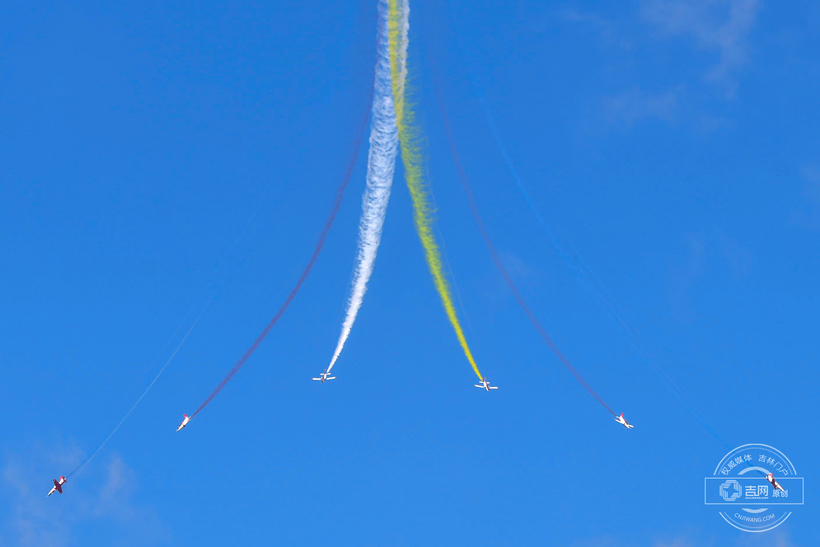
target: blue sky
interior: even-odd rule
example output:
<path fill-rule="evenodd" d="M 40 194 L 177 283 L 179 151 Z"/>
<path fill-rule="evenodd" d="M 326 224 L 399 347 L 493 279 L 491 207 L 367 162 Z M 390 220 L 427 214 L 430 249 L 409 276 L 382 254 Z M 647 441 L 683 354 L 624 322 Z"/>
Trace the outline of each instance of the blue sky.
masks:
<path fill-rule="evenodd" d="M 819 7 L 748 0 L 518 3 L 451 1 L 449 10 L 429 0 L 411 3 L 410 76 L 428 142 L 429 172 L 448 260 L 464 308 L 459 310 L 480 368 L 501 390 L 480 393 L 435 293 L 413 225 L 402 170 L 398 168 L 376 270 L 332 384 L 310 382 L 331 357 L 344 313 L 364 184 L 365 147 L 322 255 L 291 308 L 243 370 L 182 434 L 173 433 L 183 413 L 193 411 L 248 347 L 288 294 L 311 254 L 344 170 L 373 78 L 376 2 L 144 3 L 137 5 L 8 3 L 2 23 L 0 169 L 1 280 L 0 341 L 0 545 L 499 545 L 557 545 L 573 547 L 812 546 L 820 540 L 812 516 L 812 471 L 819 463 L 815 416 L 818 379 L 816 275 L 820 257 L 820 162 L 816 98 L 820 75 Z M 784 451 L 807 481 L 808 503 L 775 532 L 751 536 L 732 529 L 703 501 L 702 481 L 728 450 L 677 399 L 596 296 L 578 281 L 533 217 L 504 162 L 478 99 L 483 93 L 504 145 L 538 209 L 563 244 L 576 246 L 650 353 L 730 446 L 763 442 Z M 449 152 L 429 71 L 434 58 L 443 75 L 445 100 L 469 181 L 496 247 L 551 335 L 605 401 L 637 426 L 629 432 L 617 426 L 544 346 L 499 276 L 476 228 Z M 98 446 L 155 374 L 211 294 L 213 301 L 167 371 L 105 448 L 60 497 L 45 498 L 51 478 L 66 473 Z"/>

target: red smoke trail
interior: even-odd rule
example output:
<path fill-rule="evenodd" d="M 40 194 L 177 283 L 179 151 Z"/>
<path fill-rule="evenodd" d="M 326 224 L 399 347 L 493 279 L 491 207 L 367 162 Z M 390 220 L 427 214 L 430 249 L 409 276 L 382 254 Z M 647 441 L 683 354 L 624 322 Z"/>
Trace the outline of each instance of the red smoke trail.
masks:
<path fill-rule="evenodd" d="M 455 144 L 449 120 L 446 111 L 437 72 L 434 67 L 433 71 L 439 104 L 453 158 L 463 187 L 468 197 L 469 204 L 482 236 L 496 266 L 518 302 L 540 335 L 552 351 L 575 378 L 596 400 L 614 416 L 618 416 L 590 386 L 560 350 L 542 326 L 526 302 L 501 261 L 489 236 L 479 213 L 471 190 L 468 184 Z"/>
<path fill-rule="evenodd" d="M 368 108 L 354 144 L 353 154 L 350 158 L 344 178 L 337 190 L 335 200 L 329 217 L 325 224 L 313 253 L 308 263 L 294 287 L 274 317 L 219 384 L 196 411 L 192 414 L 191 418 L 197 415 L 225 386 L 236 374 L 255 351 L 287 309 L 300 289 L 315 263 L 322 249 L 327 235 L 333 223 L 342 202 L 343 196 L 358 158 L 361 142 L 367 126 L 369 109 L 372 102 L 372 89 L 367 103 Z"/>

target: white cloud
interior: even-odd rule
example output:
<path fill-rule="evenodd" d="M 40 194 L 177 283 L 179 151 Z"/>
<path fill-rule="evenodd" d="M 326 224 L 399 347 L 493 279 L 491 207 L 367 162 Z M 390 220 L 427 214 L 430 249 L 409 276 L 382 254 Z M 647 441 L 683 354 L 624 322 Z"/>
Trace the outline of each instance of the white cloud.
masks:
<path fill-rule="evenodd" d="M 740 242 L 721 229 L 712 229 L 684 235 L 677 248 L 670 254 L 666 280 L 669 292 L 669 306 L 680 320 L 688 322 L 697 319 L 698 306 L 704 306 L 698 287 L 708 280 L 710 284 L 739 282 L 753 270 L 755 263 L 755 257 L 751 251 L 742 246 Z"/>
<path fill-rule="evenodd" d="M 621 24 L 613 20 L 609 20 L 593 12 L 586 12 L 573 9 L 566 9 L 558 13 L 558 16 L 565 21 L 585 25 L 594 32 L 598 34 L 608 45 L 613 45 L 625 49 L 631 49 L 634 45 L 630 39 L 623 31 Z"/>
<path fill-rule="evenodd" d="M 790 222 L 811 231 L 820 230 L 820 169 L 813 165 L 806 165 L 801 169 L 801 173 L 803 180 L 803 188 L 801 193 L 802 201 L 801 206 L 790 214 Z"/>
<path fill-rule="evenodd" d="M 668 276 L 672 302 L 673 307 L 681 311 L 687 310 L 692 287 L 702 282 L 706 275 L 707 269 L 707 235 L 702 232 L 695 234 L 686 234 L 682 243 L 682 248 L 673 257 L 671 261 Z"/>
<path fill-rule="evenodd" d="M 735 547 L 800 547 L 791 537 L 789 526 L 785 524 L 771 531 L 763 533 L 751 533 L 743 534 L 735 543 Z"/>
<path fill-rule="evenodd" d="M 695 547 L 695 544 L 686 538 L 676 538 L 671 541 L 658 541 L 654 547 Z"/>
<path fill-rule="evenodd" d="M 569 547 L 707 547 L 803 547 L 794 542 L 787 524 L 785 524 L 773 530 L 765 533 L 748 533 L 736 535 L 735 529 L 727 530 L 725 535 L 718 537 L 705 537 L 698 532 L 685 533 L 667 538 L 653 540 L 648 543 L 616 539 L 610 536 L 599 538 L 581 540 L 571 543 Z M 725 540 L 726 536 L 735 537 L 735 540 Z"/>
<path fill-rule="evenodd" d="M 748 36 L 756 23 L 758 8 L 758 0 L 644 0 L 640 10 L 640 15 L 643 20 L 653 25 L 661 36 L 666 37 L 684 36 L 692 38 L 699 49 L 716 52 L 719 58 L 718 62 L 710 67 L 705 75 L 706 79 L 723 87 L 728 98 L 733 98 L 737 88 L 736 74 L 748 61 L 750 46 Z"/>
<path fill-rule="evenodd" d="M 804 166 L 801 171 L 802 176 L 808 181 L 812 183 L 816 183 L 820 184 L 820 169 L 815 166 Z"/>
<path fill-rule="evenodd" d="M 112 456 L 104 466 L 97 466 L 98 472 L 87 469 L 78 477 L 71 477 L 64 487 L 64 495 L 55 494 L 47 499 L 46 494 L 51 485 L 51 470 L 71 468 L 80 461 L 77 449 L 35 450 L 25 455 L 15 454 L 6 456 L 0 477 L 4 485 L 0 490 L 0 507 L 8 508 L 0 519 L 0 545 L 16 545 L 30 547 L 60 547 L 74 544 L 73 527 L 86 522 L 114 524 L 119 532 L 107 544 L 129 543 L 136 544 L 165 544 L 166 535 L 155 512 L 148 508 L 135 506 L 130 500 L 131 493 L 137 485 L 135 474 L 119 455 Z M 119 526 L 130 523 L 139 523 L 139 526 Z"/>
<path fill-rule="evenodd" d="M 668 122 L 673 122 L 677 121 L 680 108 L 679 101 L 683 94 L 684 88 L 680 86 L 670 90 L 658 93 L 645 92 L 636 86 L 615 96 L 605 97 L 603 101 L 604 112 L 611 122 L 623 122 L 630 125 L 645 119 L 656 119 Z"/>

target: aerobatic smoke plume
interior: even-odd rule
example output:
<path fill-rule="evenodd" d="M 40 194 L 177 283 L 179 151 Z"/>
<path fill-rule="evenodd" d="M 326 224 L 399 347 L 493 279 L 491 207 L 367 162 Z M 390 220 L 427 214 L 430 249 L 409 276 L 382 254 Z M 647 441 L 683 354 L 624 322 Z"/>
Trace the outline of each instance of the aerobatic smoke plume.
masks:
<path fill-rule="evenodd" d="M 414 209 L 414 220 L 417 233 L 424 248 L 426 261 L 445 310 L 465 355 L 479 379 L 483 380 L 466 339 L 456 313 L 449 284 L 443 270 L 441 253 L 433 231 L 432 209 L 429 196 L 424 184 L 422 153 L 419 132 L 415 124 L 415 114 L 412 107 L 406 100 L 406 65 L 409 25 L 409 5 L 407 0 L 389 0 L 389 34 L 391 77 L 399 139 L 406 183 L 410 192 Z"/>
<path fill-rule="evenodd" d="M 527 203 L 528 207 L 542 229 L 575 278 L 584 285 L 587 290 L 596 296 L 615 322 L 627 335 L 634 348 L 645 362 L 655 370 L 670 390 L 709 432 L 726 447 L 732 448 L 711 425 L 707 419 L 688 398 L 683 391 L 653 357 L 641 341 L 639 336 L 626 320 L 601 280 L 591 268 L 571 241 L 567 240 L 565 245 L 572 251 L 568 254 L 565 248 L 554 234 L 526 189 L 505 146 L 480 83 L 475 72 L 471 71 L 470 75 L 479 101 L 496 144 L 513 180 Z M 463 56 L 467 57 L 462 43 L 458 22 L 450 5 L 450 14 L 455 27 L 455 34 Z M 466 58 L 466 64 L 473 64 Z"/>
<path fill-rule="evenodd" d="M 331 212 L 324 226 L 312 255 L 294 287 L 276 314 L 252 344 L 223 379 L 199 407 L 190 417 L 193 418 L 208 405 L 211 401 L 237 373 L 256 350 L 288 308 L 303 284 L 315 263 L 323 247 L 327 235 L 334 221 L 342 202 L 345 190 L 349 182 L 358 157 L 362 139 L 367 126 L 368 117 L 366 113 L 364 119 L 358 131 L 351 156 L 343 179 L 337 190 Z M 371 101 L 372 88 L 368 98 L 368 107 Z"/>
<path fill-rule="evenodd" d="M 451 150 L 461 183 L 467 195 L 470 208 L 478 226 L 479 230 L 496 266 L 521 307 L 547 345 L 580 384 L 605 408 L 612 414 L 617 415 L 591 387 L 575 368 L 568 359 L 560 350 L 538 320 L 526 302 L 504 266 L 485 227 L 476 205 L 472 192 L 469 186 L 458 154 L 449 119 L 444 106 L 440 83 L 437 73 L 434 69 L 438 99 L 441 112 L 444 122 L 447 136 Z"/>
<path fill-rule="evenodd" d="M 370 149 L 368 159 L 367 184 L 362 203 L 362 215 L 360 220 L 358 247 L 352 282 L 341 333 L 327 371 L 331 370 L 342 352 L 363 301 L 368 282 L 373 272 L 391 191 L 398 147 L 398 133 L 392 92 L 388 37 L 387 5 L 383 0 L 379 5 L 379 41 L 371 124 Z"/>

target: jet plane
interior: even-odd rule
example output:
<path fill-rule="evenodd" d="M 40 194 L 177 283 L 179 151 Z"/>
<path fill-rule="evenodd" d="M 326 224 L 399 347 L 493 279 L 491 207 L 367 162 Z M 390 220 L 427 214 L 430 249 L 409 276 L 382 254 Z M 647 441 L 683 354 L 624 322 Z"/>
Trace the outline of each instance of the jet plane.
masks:
<path fill-rule="evenodd" d="M 484 389 L 488 392 L 491 390 L 495 390 L 499 388 L 496 386 L 491 386 L 488 380 L 489 379 L 484 378 L 481 382 L 480 384 L 475 384 L 475 387 Z"/>
<path fill-rule="evenodd" d="M 54 486 L 51 489 L 47 495 L 47 497 L 51 495 L 55 492 L 62 494 L 63 493 L 62 486 L 66 481 L 66 478 L 62 475 L 59 480 L 53 478 L 53 482 Z"/>
<path fill-rule="evenodd" d="M 337 378 L 329 375 L 330 373 L 327 369 L 320 374 L 320 377 L 316 377 L 312 378 L 312 380 L 317 381 L 319 381 L 323 383 L 327 380 L 332 380 Z"/>
<path fill-rule="evenodd" d="M 774 473 L 769 473 L 766 478 L 769 483 L 771 483 L 774 489 L 777 490 L 785 491 L 779 483 L 774 479 L 773 474 Z"/>
<path fill-rule="evenodd" d="M 178 432 L 184 428 L 185 427 L 186 427 L 191 418 L 186 415 L 188 414 L 184 414 L 184 418 L 182 422 L 179 425 L 177 431 Z"/>
<path fill-rule="evenodd" d="M 625 420 L 623 412 L 619 417 L 614 418 L 616 422 L 617 422 L 622 425 L 628 429 L 630 429 L 634 427 L 634 426 L 630 424 Z"/>

